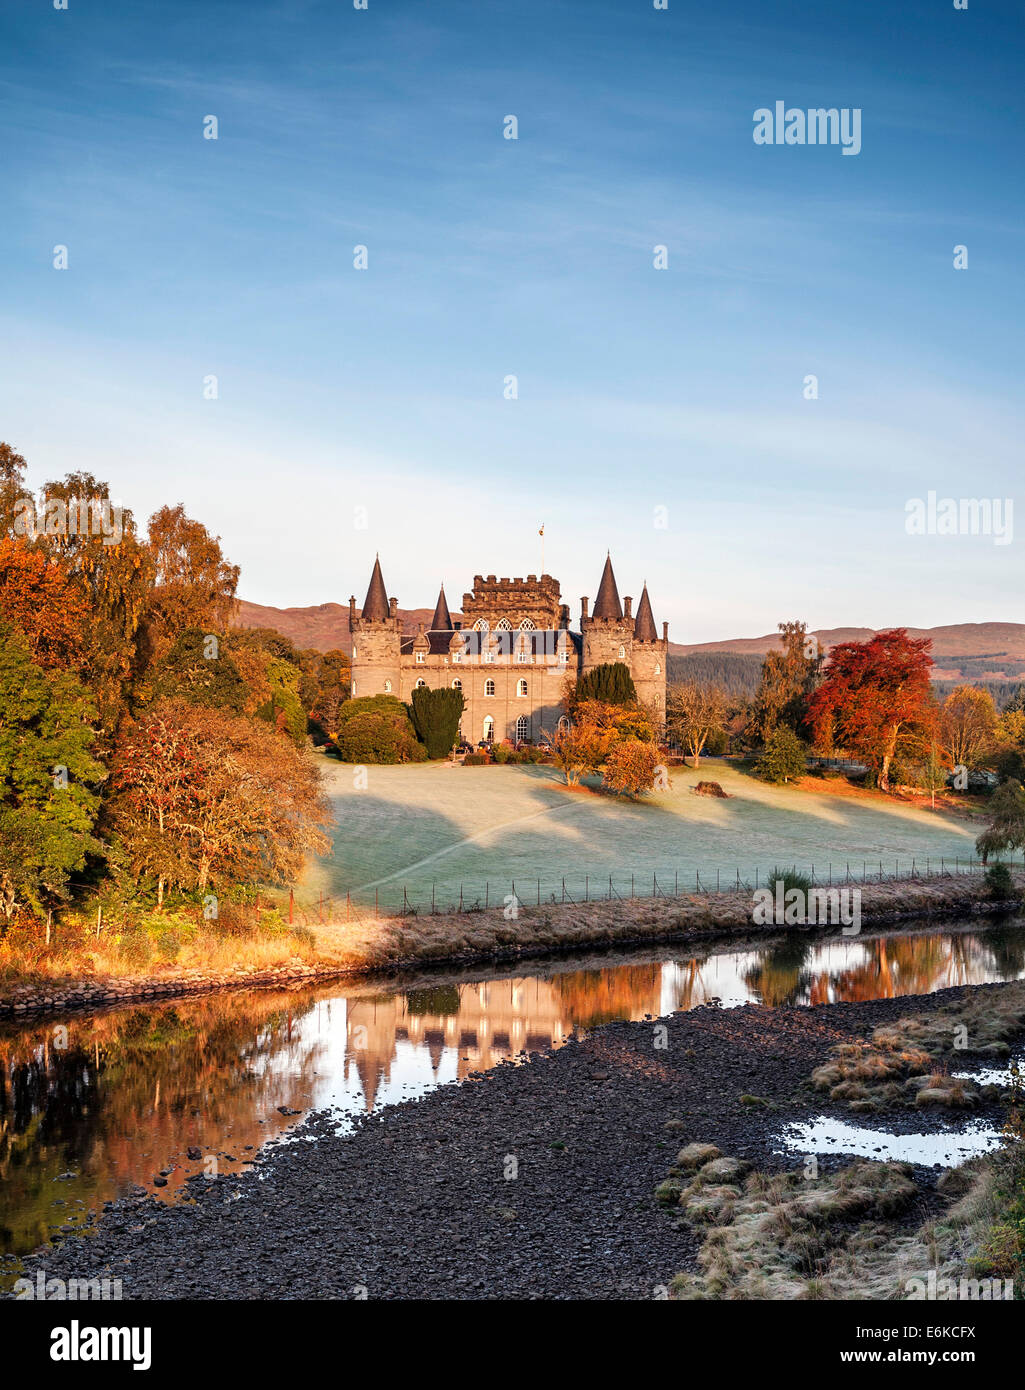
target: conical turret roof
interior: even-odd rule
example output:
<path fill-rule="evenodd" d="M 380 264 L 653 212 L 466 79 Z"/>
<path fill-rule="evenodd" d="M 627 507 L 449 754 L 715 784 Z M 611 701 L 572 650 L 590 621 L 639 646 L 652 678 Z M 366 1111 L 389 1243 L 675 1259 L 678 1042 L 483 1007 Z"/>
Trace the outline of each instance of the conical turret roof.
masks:
<path fill-rule="evenodd" d="M 639 603 L 635 621 L 634 635 L 636 640 L 643 641 L 654 641 L 658 640 L 647 588 L 645 582 Z"/>
<path fill-rule="evenodd" d="M 366 620 L 386 620 L 390 615 L 389 603 L 383 579 L 379 558 L 376 557 L 372 574 L 366 597 L 361 612 L 361 619 Z"/>
<path fill-rule="evenodd" d="M 447 631 L 452 630 L 452 622 L 444 591 L 444 587 L 442 583 L 433 618 L 431 624 L 431 631 Z"/>
<path fill-rule="evenodd" d="M 613 571 L 608 553 L 593 609 L 593 617 L 599 619 L 622 620 L 623 612 Z"/>

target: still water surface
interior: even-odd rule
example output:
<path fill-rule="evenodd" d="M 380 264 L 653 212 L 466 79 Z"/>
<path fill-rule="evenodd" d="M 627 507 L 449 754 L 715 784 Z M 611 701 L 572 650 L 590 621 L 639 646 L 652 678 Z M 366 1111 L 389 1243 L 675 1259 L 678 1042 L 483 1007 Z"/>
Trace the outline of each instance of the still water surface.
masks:
<path fill-rule="evenodd" d="M 130 1005 L 85 1015 L 47 1016 L 32 1022 L 0 1023 L 0 1252 L 18 1255 L 41 1245 L 62 1225 L 83 1226 L 104 1203 L 140 1185 L 164 1200 L 181 1196 L 185 1177 L 205 1170 L 238 1171 L 311 1109 L 335 1107 L 342 1128 L 356 1116 L 411 1097 L 529 1051 L 562 1045 L 567 1037 L 613 1020 L 634 1020 L 692 1008 L 716 998 L 726 1007 L 752 1001 L 775 1005 L 860 1001 L 1025 977 L 1025 924 L 1017 920 L 979 930 L 933 929 L 836 941 L 791 937 L 766 945 L 724 945 L 599 955 L 463 974 L 328 984 L 307 990 L 234 992 L 165 1004 Z M 167 1186 L 152 1185 L 163 1168 Z"/>

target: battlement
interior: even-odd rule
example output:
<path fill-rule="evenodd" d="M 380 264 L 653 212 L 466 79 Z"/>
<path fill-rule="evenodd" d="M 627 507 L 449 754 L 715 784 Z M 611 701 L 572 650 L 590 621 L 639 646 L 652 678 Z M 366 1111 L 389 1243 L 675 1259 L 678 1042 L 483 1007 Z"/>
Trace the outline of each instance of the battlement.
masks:
<path fill-rule="evenodd" d="M 507 619 L 514 627 L 529 619 L 539 630 L 556 628 L 568 625 L 568 608 L 561 603 L 560 583 L 552 576 L 547 574 L 511 578 L 491 575 L 486 576 L 474 575 L 473 591 L 463 594 L 463 627 L 472 627 L 476 621 L 483 620 L 493 627 L 500 620 Z"/>

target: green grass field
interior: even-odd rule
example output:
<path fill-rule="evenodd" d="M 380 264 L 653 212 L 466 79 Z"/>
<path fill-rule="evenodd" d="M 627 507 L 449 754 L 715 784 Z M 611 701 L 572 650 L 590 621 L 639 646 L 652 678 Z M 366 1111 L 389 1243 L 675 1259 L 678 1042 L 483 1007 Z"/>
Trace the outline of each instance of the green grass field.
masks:
<path fill-rule="evenodd" d="M 636 803 L 583 792 L 567 792 L 557 771 L 545 766 L 465 767 L 442 764 L 368 767 L 366 789 L 356 789 L 354 767 L 322 760 L 335 814 L 332 852 L 312 868 L 302 888 L 304 898 L 321 893 L 334 900 L 350 891 L 355 901 L 401 906 L 405 887 L 411 901 L 430 906 L 433 885 L 438 908 L 458 902 L 462 885 L 464 905 L 480 900 L 500 905 L 515 880 L 518 898 L 536 902 L 538 878 L 542 900 L 561 897 L 563 877 L 572 898 L 607 895 L 610 874 L 618 891 L 651 892 L 653 873 L 666 891 L 694 889 L 698 873 L 702 888 L 727 887 L 739 875 L 750 883 L 777 864 L 813 868 L 818 875 L 870 872 L 909 872 L 913 858 L 919 870 L 971 857 L 981 824 L 878 799 L 858 799 L 770 786 L 717 760 L 703 760 L 700 769 L 674 768 L 672 790 Z M 730 796 L 726 800 L 695 795 L 693 787 L 707 777 L 719 781 Z"/>

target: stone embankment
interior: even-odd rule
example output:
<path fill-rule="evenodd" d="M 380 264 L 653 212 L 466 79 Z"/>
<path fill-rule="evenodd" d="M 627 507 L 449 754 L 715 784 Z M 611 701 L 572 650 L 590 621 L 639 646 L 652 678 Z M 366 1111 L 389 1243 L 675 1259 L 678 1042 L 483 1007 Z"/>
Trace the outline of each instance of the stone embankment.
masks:
<path fill-rule="evenodd" d="M 750 889 L 730 892 L 519 906 L 515 919 L 506 919 L 503 910 L 358 919 L 317 929 L 324 958 L 310 965 L 297 961 L 270 968 L 237 966 L 220 972 L 163 968 L 160 974 L 140 977 L 68 979 L 6 987 L 0 995 L 0 1017 L 45 1011 L 98 1007 L 131 1000 L 162 999 L 239 988 L 287 988 L 343 976 L 356 976 L 409 967 L 465 965 L 592 948 L 641 946 L 661 941 L 696 941 L 711 937 L 775 935 L 794 930 L 842 934 L 839 925 L 756 925 L 752 920 L 753 897 Z M 1025 873 L 1015 876 L 1015 900 L 994 902 L 980 876 L 953 876 L 833 885 L 860 890 L 861 928 L 948 916 L 1005 912 L 1019 909 L 1025 896 Z"/>

